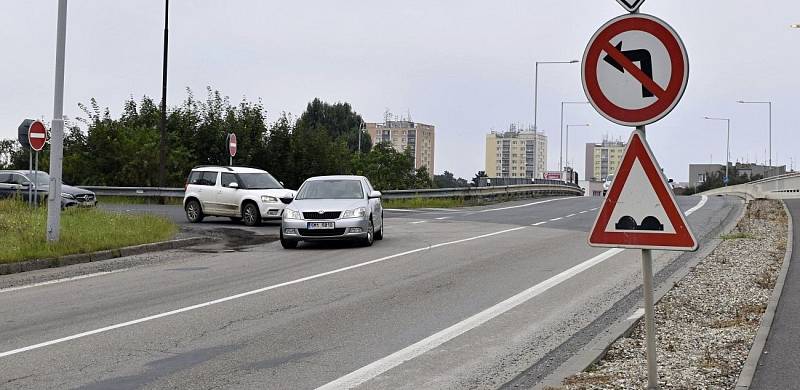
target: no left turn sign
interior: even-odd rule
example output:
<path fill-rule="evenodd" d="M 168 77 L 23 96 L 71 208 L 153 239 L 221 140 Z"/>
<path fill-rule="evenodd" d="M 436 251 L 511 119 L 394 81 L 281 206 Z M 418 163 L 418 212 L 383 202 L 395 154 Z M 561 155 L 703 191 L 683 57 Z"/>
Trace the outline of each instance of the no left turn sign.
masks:
<path fill-rule="evenodd" d="M 684 93 L 688 80 L 689 65 L 685 47 L 676 32 L 665 22 L 653 16 L 644 14 L 628 14 L 613 19 L 601 27 L 591 39 L 584 53 L 582 64 L 582 81 L 588 99 L 601 115 L 616 123 L 627 126 L 640 126 L 655 122 L 667 115 L 676 105 Z"/>

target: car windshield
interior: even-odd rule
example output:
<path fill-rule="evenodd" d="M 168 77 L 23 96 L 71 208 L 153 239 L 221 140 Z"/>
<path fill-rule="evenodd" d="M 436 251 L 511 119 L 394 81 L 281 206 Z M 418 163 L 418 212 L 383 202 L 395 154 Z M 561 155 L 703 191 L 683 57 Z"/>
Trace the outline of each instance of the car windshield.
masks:
<path fill-rule="evenodd" d="M 273 177 L 267 173 L 240 173 L 239 178 L 245 189 L 280 189 L 284 187 Z"/>
<path fill-rule="evenodd" d="M 307 181 L 300 189 L 296 198 L 297 200 L 310 199 L 362 199 L 364 196 L 360 180 L 336 179 L 329 180 L 319 180 Z"/>

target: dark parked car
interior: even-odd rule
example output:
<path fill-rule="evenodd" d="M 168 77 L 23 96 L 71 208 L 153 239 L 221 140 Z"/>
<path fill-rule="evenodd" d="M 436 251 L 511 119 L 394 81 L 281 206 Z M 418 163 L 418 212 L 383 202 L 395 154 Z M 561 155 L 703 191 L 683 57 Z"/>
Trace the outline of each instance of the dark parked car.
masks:
<path fill-rule="evenodd" d="M 36 192 L 38 200 L 45 202 L 49 192 L 49 176 L 47 172 L 40 171 L 14 170 L 0 170 L 0 198 L 6 198 L 19 195 L 25 202 Z M 96 206 L 97 201 L 94 192 L 63 184 L 62 184 L 61 191 L 61 198 L 62 208 L 74 206 L 89 207 Z"/>

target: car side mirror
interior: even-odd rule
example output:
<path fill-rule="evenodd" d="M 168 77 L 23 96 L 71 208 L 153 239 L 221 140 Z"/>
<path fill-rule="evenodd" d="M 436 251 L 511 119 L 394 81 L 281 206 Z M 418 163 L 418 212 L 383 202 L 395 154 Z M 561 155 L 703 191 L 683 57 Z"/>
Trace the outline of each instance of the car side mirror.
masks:
<path fill-rule="evenodd" d="M 231 182 L 228 186 L 229 188 L 238 189 L 239 187 L 237 182 Z"/>
<path fill-rule="evenodd" d="M 290 204 L 293 200 L 294 199 L 293 195 L 289 194 L 279 198 L 282 203 L 286 204 Z"/>
<path fill-rule="evenodd" d="M 372 191 L 368 196 L 368 198 L 372 199 L 375 198 L 380 198 L 382 197 L 382 193 L 379 191 Z"/>

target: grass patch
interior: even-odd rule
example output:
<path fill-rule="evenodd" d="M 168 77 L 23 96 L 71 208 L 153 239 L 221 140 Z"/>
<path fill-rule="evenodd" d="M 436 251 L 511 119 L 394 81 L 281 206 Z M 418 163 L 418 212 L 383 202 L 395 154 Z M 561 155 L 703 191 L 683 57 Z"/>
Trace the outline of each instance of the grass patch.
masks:
<path fill-rule="evenodd" d="M 123 196 L 106 195 L 97 197 L 99 203 L 114 204 L 159 204 L 159 197 L 145 197 Z M 165 197 L 165 204 L 172 205 L 182 205 L 183 198 L 171 197 Z"/>
<path fill-rule="evenodd" d="M 410 199 L 387 199 L 382 201 L 383 207 L 388 208 L 401 208 L 405 209 L 422 208 L 443 208 L 462 207 L 468 204 L 463 198 L 412 198 Z"/>
<path fill-rule="evenodd" d="M 49 258 L 71 254 L 92 252 L 166 240 L 174 237 L 178 230 L 176 225 L 164 217 L 147 214 L 120 214 L 94 208 L 88 209 L 71 208 L 62 212 L 60 239 L 57 243 L 47 244 L 45 232 L 47 223 L 46 207 L 34 209 L 17 200 L 0 200 L 0 263 L 9 263 L 35 259 Z"/>
<path fill-rule="evenodd" d="M 722 235 L 719 237 L 723 240 L 745 239 L 752 239 L 755 237 L 754 236 L 748 233 L 744 232 L 737 232 L 735 233 L 731 233 Z"/>

